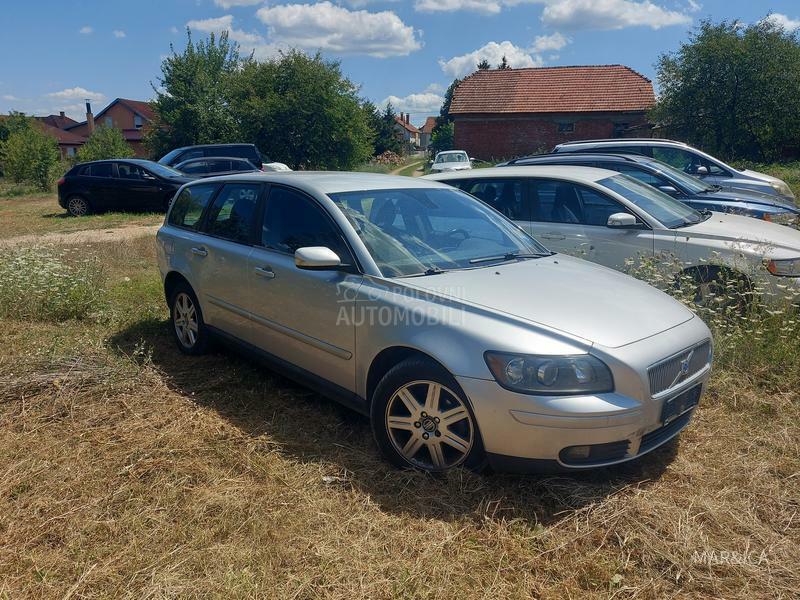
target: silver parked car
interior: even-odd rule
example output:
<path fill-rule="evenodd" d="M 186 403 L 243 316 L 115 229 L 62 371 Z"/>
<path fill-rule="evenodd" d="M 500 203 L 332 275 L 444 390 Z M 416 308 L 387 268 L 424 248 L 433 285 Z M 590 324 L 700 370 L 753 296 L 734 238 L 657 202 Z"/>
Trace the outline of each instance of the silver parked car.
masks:
<path fill-rule="evenodd" d="M 393 464 L 437 472 L 460 466 L 518 471 L 545 466 L 575 469 L 618 463 L 641 456 L 676 436 L 691 420 L 711 369 L 712 344 L 708 328 L 691 311 L 658 290 L 617 272 L 565 255 L 553 254 L 501 214 L 460 190 L 433 181 L 355 173 L 273 173 L 208 179 L 187 184 L 179 192 L 158 235 L 158 258 L 178 348 L 186 354 L 200 354 L 214 337 L 235 342 L 261 356 L 283 372 L 369 416 L 377 445 Z"/>
<path fill-rule="evenodd" d="M 794 203 L 795 197 L 790 187 L 782 180 L 766 174 L 751 170 L 739 170 L 714 157 L 684 143 L 671 140 L 653 138 L 589 140 L 563 143 L 556 146 L 554 152 L 559 153 L 574 152 L 640 154 L 651 157 L 680 169 L 689 174 L 700 178 L 706 183 L 730 190 L 745 189 L 770 194 Z"/>

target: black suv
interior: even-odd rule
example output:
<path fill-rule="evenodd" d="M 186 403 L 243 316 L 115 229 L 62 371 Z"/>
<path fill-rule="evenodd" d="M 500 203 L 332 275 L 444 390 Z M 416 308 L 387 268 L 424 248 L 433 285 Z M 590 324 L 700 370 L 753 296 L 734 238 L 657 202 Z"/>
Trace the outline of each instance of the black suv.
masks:
<path fill-rule="evenodd" d="M 171 168 L 148 160 L 131 159 L 88 162 L 79 164 L 68 171 L 58 182 L 58 204 L 74 216 L 81 216 L 94 212 L 106 210 L 139 211 L 149 210 L 166 211 L 175 193 L 183 184 L 194 180 Z"/>
<path fill-rule="evenodd" d="M 207 145 L 199 145 L 183 147 L 172 150 L 157 161 L 161 164 L 173 167 L 188 160 L 198 158 L 210 158 L 227 157 L 242 158 L 248 160 L 258 169 L 262 169 L 263 163 L 263 159 L 260 153 L 254 144 L 211 144 Z"/>
<path fill-rule="evenodd" d="M 625 154 L 557 153 L 524 157 L 496 165 L 499 166 L 568 165 L 601 168 L 623 173 L 660 190 L 697 210 L 707 210 L 745 215 L 786 225 L 797 225 L 800 210 L 795 205 L 778 197 L 748 189 L 723 189 L 718 186 L 709 184 L 661 161 L 641 155 Z"/>

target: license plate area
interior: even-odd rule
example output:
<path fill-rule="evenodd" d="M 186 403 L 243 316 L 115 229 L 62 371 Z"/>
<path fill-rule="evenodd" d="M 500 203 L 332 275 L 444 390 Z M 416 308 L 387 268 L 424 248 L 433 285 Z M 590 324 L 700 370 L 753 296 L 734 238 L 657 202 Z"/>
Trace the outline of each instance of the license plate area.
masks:
<path fill-rule="evenodd" d="M 662 425 L 667 425 L 687 411 L 698 405 L 702 389 L 702 385 L 698 385 L 678 395 L 665 401 L 662 407 L 661 416 L 661 421 Z"/>

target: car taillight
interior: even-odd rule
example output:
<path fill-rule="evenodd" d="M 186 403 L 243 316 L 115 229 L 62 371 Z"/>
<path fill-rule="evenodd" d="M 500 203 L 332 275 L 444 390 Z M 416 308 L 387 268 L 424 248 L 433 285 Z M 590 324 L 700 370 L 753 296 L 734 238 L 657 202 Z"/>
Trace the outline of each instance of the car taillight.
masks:
<path fill-rule="evenodd" d="M 57 185 L 60 186 L 64 184 L 66 178 L 62 177 L 57 181 Z"/>

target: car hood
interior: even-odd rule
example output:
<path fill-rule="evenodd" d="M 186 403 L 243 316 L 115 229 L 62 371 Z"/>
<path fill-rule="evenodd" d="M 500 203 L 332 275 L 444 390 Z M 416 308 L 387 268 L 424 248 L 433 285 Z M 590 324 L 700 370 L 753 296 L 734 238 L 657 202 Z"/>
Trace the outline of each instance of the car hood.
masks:
<path fill-rule="evenodd" d="M 800 231 L 793 228 L 743 216 L 726 213 L 713 212 L 711 217 L 705 221 L 688 227 L 680 228 L 675 230 L 679 237 L 684 235 L 696 238 L 710 239 L 758 245 L 762 245 L 767 249 L 784 250 L 793 255 L 800 257 Z"/>
<path fill-rule="evenodd" d="M 774 206 L 797 212 L 800 212 L 795 204 L 781 197 L 771 194 L 739 188 L 728 188 L 708 193 L 698 194 L 695 197 L 702 200 L 714 200 L 744 202 Z"/>
<path fill-rule="evenodd" d="M 557 255 L 480 268 L 449 271 L 441 274 L 401 279 L 404 284 L 469 305 L 475 305 L 563 333 L 590 343 L 612 348 L 623 346 L 657 334 L 691 320 L 695 316 L 685 306 L 653 287 L 615 271 L 565 255 Z"/>
<path fill-rule="evenodd" d="M 778 178 L 771 176 L 770 175 L 752 170 L 747 169 L 740 172 L 744 174 L 754 178 L 759 179 L 768 183 L 785 183 Z"/>

